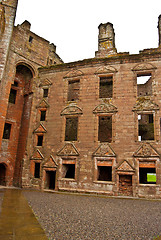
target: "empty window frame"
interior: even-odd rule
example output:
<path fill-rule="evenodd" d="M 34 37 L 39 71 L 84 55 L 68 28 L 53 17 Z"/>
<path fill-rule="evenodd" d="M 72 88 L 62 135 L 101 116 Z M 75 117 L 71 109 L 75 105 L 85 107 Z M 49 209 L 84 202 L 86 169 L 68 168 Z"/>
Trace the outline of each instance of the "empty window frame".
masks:
<path fill-rule="evenodd" d="M 45 136 L 41 135 L 37 135 L 37 146 L 42 146 L 43 144 L 43 137 Z"/>
<path fill-rule="evenodd" d="M 80 87 L 80 80 L 76 80 L 72 81 L 69 81 L 68 84 L 68 101 L 75 101 L 79 99 Z"/>
<path fill-rule="evenodd" d="M 63 164 L 62 167 L 62 177 L 64 178 L 75 179 L 75 164 Z"/>
<path fill-rule="evenodd" d="M 153 168 L 139 167 L 139 183 L 142 184 L 156 184 L 156 169 L 154 166 Z"/>
<path fill-rule="evenodd" d="M 112 140 L 112 116 L 99 116 L 99 120 L 98 133 L 98 141 L 103 142 L 111 142 Z"/>
<path fill-rule="evenodd" d="M 44 98 L 48 97 L 48 89 L 43 89 L 43 96 Z"/>
<path fill-rule="evenodd" d="M 34 176 L 36 178 L 40 178 L 40 163 L 36 162 L 35 163 Z"/>
<path fill-rule="evenodd" d="M 33 37 L 31 36 L 29 36 L 29 43 L 32 43 L 33 39 Z"/>
<path fill-rule="evenodd" d="M 97 180 L 100 181 L 112 181 L 112 166 L 97 166 L 98 171 Z"/>
<path fill-rule="evenodd" d="M 150 140 L 154 140 L 154 123 L 153 114 L 142 114 L 138 115 L 138 139 L 139 141 Z"/>
<path fill-rule="evenodd" d="M 46 119 L 46 110 L 41 110 L 40 113 L 40 121 L 45 121 Z"/>
<path fill-rule="evenodd" d="M 66 120 L 65 136 L 65 141 L 77 141 L 78 124 L 78 117 L 67 117 Z"/>
<path fill-rule="evenodd" d="M 12 124 L 6 123 L 5 122 L 3 134 L 3 139 L 10 139 L 11 125 Z"/>
<path fill-rule="evenodd" d="M 152 81 L 151 74 L 149 73 L 147 74 L 137 74 L 137 95 L 138 97 L 141 96 L 139 97 L 144 96 L 148 96 L 152 95 Z"/>
<path fill-rule="evenodd" d="M 17 90 L 16 90 L 12 88 L 11 87 L 9 98 L 9 103 L 15 104 L 16 100 Z"/>
<path fill-rule="evenodd" d="M 99 92 L 99 98 L 112 98 L 113 94 L 113 77 L 111 76 L 108 76 L 104 77 L 100 77 Z"/>

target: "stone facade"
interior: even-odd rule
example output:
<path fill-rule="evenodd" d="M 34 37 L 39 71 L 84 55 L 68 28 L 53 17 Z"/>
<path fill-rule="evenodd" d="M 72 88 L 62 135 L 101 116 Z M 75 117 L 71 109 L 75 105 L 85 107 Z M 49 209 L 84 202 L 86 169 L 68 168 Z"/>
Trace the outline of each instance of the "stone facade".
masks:
<path fill-rule="evenodd" d="M 53 189 L 61 191 L 69 191 L 95 193 L 111 195 L 121 195 L 141 197 L 161 198 L 161 164 L 160 160 L 161 146 L 160 128 L 161 124 L 161 45 L 160 16 L 158 21 L 159 45 L 157 49 L 145 49 L 138 54 L 118 53 L 115 44 L 115 35 L 112 23 L 103 24 L 99 25 L 98 49 L 94 58 L 65 64 L 56 53 L 55 45 L 40 37 L 30 31 L 30 23 L 26 21 L 20 25 L 13 27 L 17 1 L 1 1 L 1 39 L 5 41 L 4 57 L 5 61 L 1 64 L 1 88 L 0 143 L 0 183 L 38 189 Z M 6 21 L 8 4 L 13 4 L 12 11 L 12 23 L 9 28 Z"/>

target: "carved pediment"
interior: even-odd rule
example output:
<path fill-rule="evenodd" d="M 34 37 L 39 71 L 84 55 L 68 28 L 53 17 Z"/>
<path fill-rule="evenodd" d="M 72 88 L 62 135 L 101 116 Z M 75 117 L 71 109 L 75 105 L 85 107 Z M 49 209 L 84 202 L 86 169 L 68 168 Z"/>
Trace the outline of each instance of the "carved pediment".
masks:
<path fill-rule="evenodd" d="M 128 172 L 135 171 L 135 170 L 127 160 L 124 160 L 120 163 L 119 164 L 117 168 L 116 167 L 117 171 L 127 171 Z"/>
<path fill-rule="evenodd" d="M 74 115 L 83 114 L 82 109 L 76 106 L 71 106 L 73 105 L 65 107 L 61 113 L 61 115 Z"/>
<path fill-rule="evenodd" d="M 118 72 L 117 71 L 113 66 L 105 66 L 107 67 L 103 66 L 105 67 L 100 67 L 100 68 L 96 70 L 95 74 L 106 74 Z"/>
<path fill-rule="evenodd" d="M 150 100 L 151 99 L 139 98 L 136 103 L 133 109 L 133 111 L 146 111 L 155 110 L 159 110 L 159 106 L 155 103 Z"/>
<path fill-rule="evenodd" d="M 67 73 L 64 77 L 65 78 L 69 78 L 78 77 L 83 75 L 83 72 L 79 70 L 74 70 L 76 71 L 71 71 Z"/>
<path fill-rule="evenodd" d="M 50 168 L 57 168 L 58 167 L 58 163 L 57 163 L 52 155 L 51 155 L 47 161 L 45 162 L 43 167 Z"/>
<path fill-rule="evenodd" d="M 140 157 L 144 158 L 145 156 L 145 158 L 152 157 L 160 157 L 160 155 L 154 147 L 149 143 L 143 143 L 134 154 L 134 157 Z"/>
<path fill-rule="evenodd" d="M 153 65 L 149 63 L 140 63 L 142 64 L 137 64 L 132 70 L 132 71 L 136 71 L 149 70 L 153 70 L 157 68 Z"/>
<path fill-rule="evenodd" d="M 46 133 L 47 131 L 45 127 L 44 127 L 42 123 L 40 123 L 40 124 L 34 131 L 34 133 Z"/>
<path fill-rule="evenodd" d="M 49 106 L 49 105 L 45 99 L 42 99 L 38 105 L 37 104 L 37 108 L 48 108 Z"/>
<path fill-rule="evenodd" d="M 110 113 L 117 112 L 117 108 L 113 105 L 108 103 L 103 103 L 105 104 L 101 104 L 96 107 L 93 111 L 94 114 L 105 113 Z"/>
<path fill-rule="evenodd" d="M 98 157 L 96 156 L 103 157 L 116 157 L 116 155 L 112 148 L 111 147 L 108 143 L 104 143 L 100 144 L 100 145 L 93 154 L 93 156 L 95 156 Z"/>
<path fill-rule="evenodd" d="M 37 151 L 36 149 L 31 157 L 31 160 L 42 160 L 44 157 L 42 153 L 41 153 L 39 149 L 37 149 Z"/>
<path fill-rule="evenodd" d="M 43 87 L 47 86 L 45 87 L 47 87 L 53 84 L 51 82 L 49 79 L 45 78 L 46 79 L 42 79 L 40 85 L 38 86 Z"/>
<path fill-rule="evenodd" d="M 73 145 L 75 144 L 70 143 L 66 143 L 64 147 L 56 154 L 59 156 L 78 156 L 79 154 L 79 153 L 75 146 Z"/>

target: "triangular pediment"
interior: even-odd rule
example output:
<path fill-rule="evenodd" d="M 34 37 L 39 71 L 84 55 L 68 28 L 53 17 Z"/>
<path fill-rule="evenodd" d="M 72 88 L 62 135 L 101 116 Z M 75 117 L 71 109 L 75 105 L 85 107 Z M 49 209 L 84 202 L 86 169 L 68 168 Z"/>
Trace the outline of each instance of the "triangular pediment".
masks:
<path fill-rule="evenodd" d="M 36 149 L 31 157 L 32 160 L 42 160 L 44 157 L 42 153 L 41 153 L 39 149 L 37 149 L 37 151 Z"/>
<path fill-rule="evenodd" d="M 47 131 L 45 127 L 44 127 L 42 123 L 40 123 L 40 124 L 34 131 L 34 133 L 46 133 Z"/>
<path fill-rule="evenodd" d="M 48 108 L 49 106 L 49 105 L 45 99 L 42 99 L 38 105 L 37 104 L 37 108 Z"/>
<path fill-rule="evenodd" d="M 57 163 L 52 155 L 51 155 L 47 161 L 45 162 L 43 167 L 50 168 L 57 168 L 58 167 L 58 163 Z"/>
<path fill-rule="evenodd" d="M 93 111 L 94 114 L 103 113 L 110 113 L 117 112 L 117 108 L 113 105 L 109 103 L 103 103 L 105 104 L 100 104 L 96 107 L 95 108 Z"/>
<path fill-rule="evenodd" d="M 80 108 L 76 106 L 71 106 L 73 105 L 65 107 L 61 113 L 61 115 L 75 115 L 82 114 L 83 113 L 81 108 Z"/>
<path fill-rule="evenodd" d="M 64 147 L 56 154 L 59 156 L 78 156 L 79 154 L 79 153 L 75 146 L 73 145 L 75 144 L 70 143 L 66 143 Z"/>
<path fill-rule="evenodd" d="M 42 79 L 40 85 L 40 87 L 47 87 L 53 84 L 51 82 L 49 79 L 45 78 L 46 79 Z"/>
<path fill-rule="evenodd" d="M 74 70 L 76 71 L 71 71 L 67 73 L 64 77 L 65 78 L 69 78 L 78 77 L 83 75 L 83 72 L 79 70 Z"/>
<path fill-rule="evenodd" d="M 117 168 L 116 167 L 117 171 L 127 171 L 128 172 L 135 171 L 135 170 L 127 160 L 124 160 L 120 163 L 119 164 Z"/>
<path fill-rule="evenodd" d="M 134 157 L 148 158 L 149 156 L 149 158 L 154 157 L 160 157 L 160 155 L 154 147 L 149 143 L 146 143 L 142 144 L 134 154 Z"/>
<path fill-rule="evenodd" d="M 95 156 L 98 157 L 96 156 L 103 157 L 116 157 L 116 155 L 112 148 L 111 147 L 108 143 L 104 143 L 100 144 L 100 145 L 93 154 L 93 156 Z"/>
<path fill-rule="evenodd" d="M 98 69 L 97 70 L 95 73 L 96 74 L 105 74 L 114 73 L 118 71 L 112 66 L 107 66 L 105 67 L 101 67 Z"/>
<path fill-rule="evenodd" d="M 153 102 L 149 99 L 143 98 L 139 98 L 136 103 L 133 109 L 133 111 L 146 111 L 155 110 L 159 110 L 159 106 L 155 103 Z"/>
<path fill-rule="evenodd" d="M 140 71 L 147 70 L 145 71 L 149 70 L 152 70 L 157 68 L 153 65 L 149 63 L 140 63 L 142 64 L 138 64 L 131 70 L 136 71 Z"/>

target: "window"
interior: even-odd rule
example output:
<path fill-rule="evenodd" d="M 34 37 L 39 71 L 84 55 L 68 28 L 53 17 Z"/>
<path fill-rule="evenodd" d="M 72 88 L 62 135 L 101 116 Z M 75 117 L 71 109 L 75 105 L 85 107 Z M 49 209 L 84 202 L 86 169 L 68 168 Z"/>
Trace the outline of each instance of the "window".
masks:
<path fill-rule="evenodd" d="M 147 74 L 137 74 L 137 93 L 138 97 L 141 96 L 148 96 L 152 95 L 152 81 L 151 74 L 149 73 Z"/>
<path fill-rule="evenodd" d="M 154 125 L 153 114 L 142 114 L 138 115 L 138 128 L 139 134 L 138 139 L 139 141 L 148 140 L 154 140 Z"/>
<path fill-rule="evenodd" d="M 42 146 L 43 144 L 43 135 L 38 135 L 37 138 L 37 146 Z"/>
<path fill-rule="evenodd" d="M 29 43 L 32 43 L 33 39 L 33 37 L 31 35 L 29 38 Z"/>
<path fill-rule="evenodd" d="M 68 86 L 68 101 L 74 101 L 79 99 L 80 84 L 80 81 L 78 80 L 74 80 L 76 81 L 69 81 Z"/>
<path fill-rule="evenodd" d="M 153 168 L 139 167 L 139 183 L 144 184 L 156 184 L 156 169 L 154 166 Z"/>
<path fill-rule="evenodd" d="M 63 164 L 62 167 L 62 177 L 65 178 L 75 179 L 75 164 Z"/>
<path fill-rule="evenodd" d="M 40 178 L 40 163 L 35 162 L 35 166 L 34 177 L 36 178 Z"/>
<path fill-rule="evenodd" d="M 101 181 L 112 181 L 112 166 L 97 166 L 98 170 L 98 179 L 96 180 Z"/>
<path fill-rule="evenodd" d="M 42 110 L 41 113 L 40 117 L 40 121 L 45 121 L 46 119 L 46 110 Z"/>
<path fill-rule="evenodd" d="M 112 98 L 113 94 L 113 77 L 111 76 L 107 77 L 100 77 L 99 93 L 99 98 Z"/>
<path fill-rule="evenodd" d="M 111 142 L 112 140 L 112 116 L 99 116 L 99 121 L 98 136 L 98 141 L 103 142 Z"/>
<path fill-rule="evenodd" d="M 65 141 L 77 141 L 77 137 L 78 121 L 78 117 L 68 117 L 70 118 L 66 118 L 66 122 L 65 137 Z"/>
<path fill-rule="evenodd" d="M 48 97 L 48 89 L 43 89 L 43 96 L 44 98 Z"/>
<path fill-rule="evenodd" d="M 19 82 L 15 81 L 14 82 L 12 85 L 12 86 L 17 87 L 18 87 L 18 83 Z"/>
<path fill-rule="evenodd" d="M 11 125 L 12 124 L 7 123 L 6 122 L 4 126 L 3 139 L 10 139 Z"/>
<path fill-rule="evenodd" d="M 15 104 L 16 100 L 17 90 L 16 90 L 12 88 L 11 87 L 9 98 L 9 102 Z"/>

